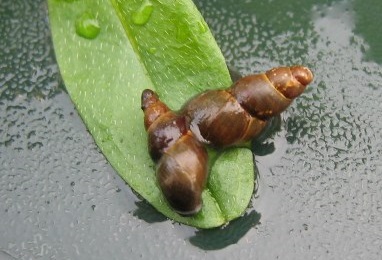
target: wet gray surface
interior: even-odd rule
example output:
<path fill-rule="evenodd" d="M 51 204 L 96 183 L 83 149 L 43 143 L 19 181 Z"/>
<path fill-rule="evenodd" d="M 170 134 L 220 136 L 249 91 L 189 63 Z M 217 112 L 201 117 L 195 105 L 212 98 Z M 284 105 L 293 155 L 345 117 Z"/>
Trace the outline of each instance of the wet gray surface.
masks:
<path fill-rule="evenodd" d="M 382 248 L 382 163 L 380 159 L 382 152 L 382 43 L 381 23 L 382 3 L 376 0 L 364 1 L 244 1 L 200 1 L 196 2 L 210 26 L 229 64 L 237 68 L 243 74 L 262 71 L 274 66 L 301 63 L 311 67 L 316 77 L 314 84 L 282 117 L 281 129 L 265 142 L 256 159 L 260 174 L 258 190 L 246 215 L 222 229 L 199 230 L 167 220 L 134 194 L 109 165 L 92 140 L 64 89 L 55 60 L 44 1 L 2 0 L 0 4 L 0 244 L 0 259 L 154 259 L 201 259 L 222 259 L 234 257 L 240 259 L 379 259 Z"/>

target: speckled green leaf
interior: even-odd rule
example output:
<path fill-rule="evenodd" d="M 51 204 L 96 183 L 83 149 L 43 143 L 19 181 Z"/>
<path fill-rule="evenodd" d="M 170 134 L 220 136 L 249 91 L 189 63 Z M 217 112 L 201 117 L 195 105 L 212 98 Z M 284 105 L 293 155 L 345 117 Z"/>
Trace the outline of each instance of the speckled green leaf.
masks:
<path fill-rule="evenodd" d="M 207 188 L 203 194 L 203 209 L 195 216 L 186 218 L 178 215 L 167 206 L 156 183 L 154 165 L 147 152 L 147 139 L 143 124 L 143 114 L 140 108 L 140 96 L 143 89 L 148 88 L 156 90 L 164 101 L 173 109 L 178 109 L 188 98 L 204 89 L 228 87 L 231 82 L 223 57 L 205 22 L 190 0 L 81 0 L 75 1 L 49 0 L 49 12 L 53 41 L 60 70 L 68 91 L 80 114 L 101 150 L 114 168 L 129 185 L 163 214 L 179 222 L 198 227 L 207 228 L 219 226 L 241 215 L 247 206 L 253 191 L 254 172 L 251 152 L 246 149 L 232 149 L 218 158 L 212 168 Z"/>

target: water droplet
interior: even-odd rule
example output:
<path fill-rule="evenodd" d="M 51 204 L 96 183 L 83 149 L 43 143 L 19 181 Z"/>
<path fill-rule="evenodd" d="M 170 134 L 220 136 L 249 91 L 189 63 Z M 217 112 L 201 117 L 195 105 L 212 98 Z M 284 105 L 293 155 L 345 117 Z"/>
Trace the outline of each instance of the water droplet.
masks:
<path fill-rule="evenodd" d="M 187 24 L 183 23 L 179 23 L 177 26 L 176 37 L 177 40 L 181 42 L 182 42 L 186 41 L 189 36 L 190 33 Z"/>
<path fill-rule="evenodd" d="M 133 13 L 132 18 L 134 24 L 139 25 L 143 25 L 147 23 L 150 18 L 154 8 L 152 3 L 148 0 L 144 0 L 141 6 Z"/>
<path fill-rule="evenodd" d="M 157 52 L 157 48 L 153 47 L 152 46 L 149 50 L 149 53 L 154 54 Z"/>
<path fill-rule="evenodd" d="M 208 26 L 206 22 L 204 20 L 200 20 L 197 24 L 200 32 L 203 33 L 207 32 L 208 28 Z"/>
<path fill-rule="evenodd" d="M 308 230 L 308 225 L 304 223 L 303 226 L 304 230 Z"/>
<path fill-rule="evenodd" d="M 97 37 L 100 32 L 100 28 L 99 23 L 96 17 L 92 14 L 88 12 L 84 12 L 83 14 L 78 17 L 75 24 L 76 32 L 78 35 L 84 38 L 89 39 L 93 39 Z"/>

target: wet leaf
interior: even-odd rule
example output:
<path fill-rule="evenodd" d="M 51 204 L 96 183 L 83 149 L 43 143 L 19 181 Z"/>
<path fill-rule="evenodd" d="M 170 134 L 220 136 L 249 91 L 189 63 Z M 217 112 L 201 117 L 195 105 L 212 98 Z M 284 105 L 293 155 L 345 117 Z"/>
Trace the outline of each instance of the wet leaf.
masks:
<path fill-rule="evenodd" d="M 203 207 L 200 213 L 192 217 L 181 217 L 168 207 L 157 185 L 155 175 L 155 166 L 148 155 L 146 133 L 143 126 L 143 114 L 140 108 L 140 96 L 143 89 L 148 88 L 154 89 L 172 109 L 178 109 L 188 98 L 205 89 L 228 87 L 231 82 L 223 57 L 202 17 L 190 0 L 171 1 L 145 0 L 89 0 L 73 1 L 49 0 L 49 14 L 54 45 L 58 64 L 67 89 L 82 118 L 105 156 L 121 177 L 137 192 L 163 214 L 176 221 L 201 228 L 209 228 L 219 226 L 241 215 L 246 208 L 253 192 L 254 176 L 252 153 L 247 149 L 233 149 L 223 153 L 212 167 L 209 181 L 203 196 Z"/>

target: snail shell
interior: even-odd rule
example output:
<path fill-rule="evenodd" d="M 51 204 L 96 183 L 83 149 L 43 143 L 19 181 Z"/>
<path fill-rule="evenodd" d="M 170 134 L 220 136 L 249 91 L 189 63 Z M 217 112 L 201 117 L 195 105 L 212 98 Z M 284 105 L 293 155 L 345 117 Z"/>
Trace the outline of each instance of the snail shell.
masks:
<path fill-rule="evenodd" d="M 251 75 L 241 78 L 229 88 L 224 90 L 211 90 L 201 93 L 190 100 L 182 107 L 181 114 L 185 115 L 187 122 L 189 128 L 201 142 L 209 144 L 216 147 L 226 147 L 242 143 L 254 138 L 264 129 L 267 119 L 279 114 L 283 111 L 292 103 L 293 99 L 300 95 L 313 78 L 311 71 L 304 67 L 297 66 L 293 67 L 281 67 L 270 70 L 262 74 Z"/>
<path fill-rule="evenodd" d="M 157 167 L 157 177 L 159 185 L 165 197 L 172 208 L 181 215 L 191 215 L 196 213 L 201 209 L 202 203 L 201 197 L 207 178 L 208 173 L 207 164 L 208 156 L 205 147 L 200 144 L 193 136 L 191 132 L 188 133 L 179 138 L 176 143 L 169 148 L 163 155 L 159 161 Z"/>
<path fill-rule="evenodd" d="M 201 197 L 206 181 L 208 173 L 208 157 L 206 149 L 194 136 L 187 128 L 185 117 L 177 114 L 170 110 L 164 103 L 160 101 L 156 93 L 150 90 L 145 90 L 142 94 L 142 108 L 145 114 L 145 124 L 148 134 L 148 148 L 150 156 L 157 164 L 156 174 L 159 186 L 164 196 L 171 207 L 177 212 L 182 215 L 187 215 L 194 214 L 199 211 L 202 205 L 202 201 Z"/>

